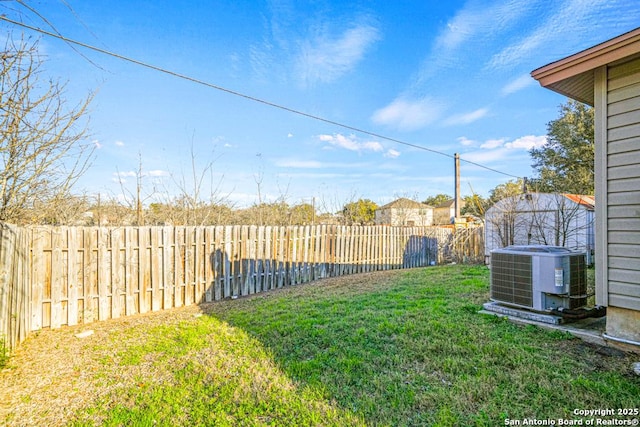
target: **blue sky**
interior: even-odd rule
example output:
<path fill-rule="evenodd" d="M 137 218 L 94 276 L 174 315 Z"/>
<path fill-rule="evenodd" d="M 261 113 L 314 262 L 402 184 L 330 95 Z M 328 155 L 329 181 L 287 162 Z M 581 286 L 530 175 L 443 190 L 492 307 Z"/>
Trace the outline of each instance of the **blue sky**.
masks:
<path fill-rule="evenodd" d="M 192 1 L 54 1 L 28 2 L 48 23 L 17 2 L 1 2 L 5 16 L 51 31 L 51 24 L 64 36 L 223 88 L 392 139 L 434 150 L 428 151 L 306 117 L 159 72 L 80 47 L 75 50 L 60 40 L 43 35 L 39 46 L 47 58 L 46 73 L 67 82 L 67 101 L 74 105 L 90 92 L 96 92 L 90 111 L 90 143 L 96 147 L 94 161 L 76 190 L 121 199 L 134 192 L 140 159 L 145 201 L 162 201 L 184 188 L 193 189 L 193 166 L 203 176 L 202 195 L 243 207 L 259 201 L 283 198 L 292 205 L 315 198 L 320 209 L 334 211 L 353 199 L 368 198 L 381 205 L 401 196 L 420 200 L 439 193 L 454 194 L 454 162 L 449 156 L 461 153 L 461 193 L 487 196 L 490 189 L 514 177 L 533 175 L 528 150 L 545 142 L 546 124 L 558 116 L 558 107 L 566 98 L 541 88 L 528 74 L 534 69 L 640 26 L 640 4 L 634 0 L 394 1 Z M 3 21 L 2 30 L 23 31 Z M 464 160 L 480 164 L 504 173 L 483 169 Z"/>

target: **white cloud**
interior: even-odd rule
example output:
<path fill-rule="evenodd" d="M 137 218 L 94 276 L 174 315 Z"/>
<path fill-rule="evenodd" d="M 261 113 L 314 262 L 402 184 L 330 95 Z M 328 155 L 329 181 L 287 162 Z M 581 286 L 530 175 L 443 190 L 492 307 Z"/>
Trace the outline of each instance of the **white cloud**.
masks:
<path fill-rule="evenodd" d="M 430 98 L 425 98 L 412 100 L 404 98 L 397 98 L 390 104 L 374 112 L 372 117 L 372 121 L 377 124 L 395 127 L 400 130 L 407 131 L 416 130 L 426 126 L 441 117 L 442 105 Z"/>
<path fill-rule="evenodd" d="M 231 148 L 236 147 L 231 143 L 223 136 L 215 136 L 211 138 L 212 146 L 213 144 L 214 148 L 220 145 L 224 148 Z"/>
<path fill-rule="evenodd" d="M 462 136 L 462 137 L 457 138 L 457 140 L 461 145 L 466 146 L 473 146 L 477 144 L 477 142 L 466 137 Z"/>
<path fill-rule="evenodd" d="M 393 149 L 389 149 L 384 155 L 384 157 L 391 158 L 396 158 L 400 156 L 402 154 L 398 151 Z"/>
<path fill-rule="evenodd" d="M 128 177 L 136 177 L 137 175 L 138 174 L 134 171 L 126 171 L 122 172 L 116 172 L 112 174 L 117 177 L 123 177 L 121 178 Z"/>
<path fill-rule="evenodd" d="M 508 150 L 524 150 L 528 151 L 534 148 L 541 148 L 546 142 L 548 137 L 544 136 L 526 135 L 511 141 L 505 138 L 494 139 L 490 139 L 481 144 L 480 147 L 486 150 L 493 150 L 499 148 L 504 148 Z"/>
<path fill-rule="evenodd" d="M 495 6 L 480 5 L 468 2 L 446 25 L 437 37 L 435 45 L 437 49 L 443 50 L 446 52 L 454 50 L 463 45 L 468 41 L 473 38 L 475 34 L 481 32 L 487 35 L 500 29 L 500 23 L 509 19 L 497 20 L 496 17 L 500 15 L 505 16 L 506 12 L 513 13 L 518 11 L 518 9 L 510 8 L 504 8 L 499 3 Z M 493 25 L 489 25 L 490 21 Z"/>
<path fill-rule="evenodd" d="M 276 166 L 280 167 L 291 168 L 317 169 L 319 169 L 327 166 L 319 161 L 308 160 L 286 159 L 282 159 L 275 162 Z"/>
<path fill-rule="evenodd" d="M 522 59 L 527 56 L 527 53 L 531 53 L 533 50 L 538 49 L 545 43 L 545 41 L 550 39 L 551 34 L 549 34 L 545 28 L 541 28 L 537 31 L 517 44 L 513 44 L 507 47 L 497 54 L 493 56 L 489 63 L 489 68 L 497 68 L 506 67 L 511 65 L 520 63 Z"/>
<path fill-rule="evenodd" d="M 360 144 L 356 141 L 354 136 L 350 136 L 348 137 L 341 134 L 337 134 L 335 135 L 321 135 L 321 141 L 326 142 L 334 146 L 346 149 L 352 151 L 358 151 L 360 148 Z"/>
<path fill-rule="evenodd" d="M 503 161 L 506 159 L 508 159 L 511 154 L 509 150 L 504 147 L 500 147 L 495 149 L 470 152 L 460 156 L 465 160 L 481 164 L 489 164 L 495 162 Z"/>
<path fill-rule="evenodd" d="M 460 125 L 469 124 L 478 120 L 487 115 L 489 111 L 487 108 L 481 108 L 471 112 L 463 114 L 457 115 L 452 116 L 445 121 L 445 125 Z"/>
<path fill-rule="evenodd" d="M 320 173 L 312 172 L 297 172 L 295 173 L 282 173 L 277 175 L 280 177 L 296 179 L 328 179 L 332 180 L 335 179 L 350 178 L 356 175 L 352 173 L 347 174 L 341 173 L 336 173 L 318 172 Z"/>
<path fill-rule="evenodd" d="M 482 164 L 486 164 L 509 161 L 519 156 L 528 156 L 528 151 L 532 148 L 538 148 L 545 144 L 546 140 L 546 136 L 526 135 L 511 141 L 505 138 L 490 139 L 483 142 L 480 146 L 481 150 L 466 153 L 462 156 L 466 160 Z"/>
<path fill-rule="evenodd" d="M 603 39 L 600 30 L 607 31 L 611 28 L 622 25 L 622 20 L 633 20 L 637 23 L 638 15 L 637 5 L 626 7 L 628 13 L 621 12 L 619 7 L 611 8 L 611 0 L 569 0 L 552 4 L 557 7 L 548 9 L 547 18 L 542 20 L 540 24 L 534 27 L 529 33 L 507 46 L 492 57 L 489 63 L 489 68 L 502 68 L 509 67 L 527 60 L 534 53 L 555 46 L 559 48 L 557 58 L 573 52 L 580 46 L 584 47 L 591 46 L 592 42 L 585 43 L 585 35 L 592 38 L 594 42 Z M 585 34 L 585 28 L 592 29 Z"/>
<path fill-rule="evenodd" d="M 376 152 L 383 151 L 383 146 L 379 142 L 373 141 L 368 141 L 361 144 L 362 149 Z"/>
<path fill-rule="evenodd" d="M 533 84 L 535 81 L 529 74 L 525 74 L 513 80 L 503 87 L 501 91 L 502 95 L 508 95 L 514 93 L 523 89 Z"/>
<path fill-rule="evenodd" d="M 528 135 L 518 138 L 511 142 L 506 143 L 505 147 L 509 149 L 521 149 L 530 150 L 533 148 L 539 148 L 545 145 L 547 141 L 547 136 L 540 136 Z"/>
<path fill-rule="evenodd" d="M 351 170 L 359 168 L 371 168 L 371 164 L 364 162 L 324 162 L 313 160 L 290 158 L 275 159 L 275 165 L 278 167 L 296 169 L 349 169 Z"/>
<path fill-rule="evenodd" d="M 379 152 L 384 150 L 382 144 L 376 141 L 368 141 L 360 142 L 355 135 L 346 136 L 341 134 L 330 135 L 325 134 L 317 136 L 321 142 L 326 142 L 332 146 L 358 152 L 368 151 Z"/>
<path fill-rule="evenodd" d="M 123 147 L 125 144 L 124 142 L 120 140 L 116 140 L 115 143 L 115 145 L 119 147 Z"/>
<path fill-rule="evenodd" d="M 358 23 L 347 29 L 337 37 L 327 36 L 324 31 L 320 34 L 310 39 L 301 42 L 301 51 L 296 62 L 296 68 L 299 80 L 305 84 L 314 84 L 318 82 L 331 82 L 351 71 L 364 56 L 366 52 L 380 37 L 378 29 L 369 23 Z"/>
<path fill-rule="evenodd" d="M 151 170 L 147 172 L 146 171 L 146 175 L 153 177 L 161 177 L 168 176 L 170 175 L 168 171 L 160 170 Z"/>
<path fill-rule="evenodd" d="M 121 171 L 113 173 L 112 181 L 117 182 L 126 183 L 128 178 L 136 178 L 139 174 L 135 171 Z M 170 172 L 163 170 L 150 170 L 142 172 L 142 176 L 157 177 L 161 177 L 170 176 Z"/>
<path fill-rule="evenodd" d="M 294 135 L 292 133 L 288 133 L 287 136 L 287 138 L 292 138 Z"/>
<path fill-rule="evenodd" d="M 470 54 L 476 56 L 478 50 L 485 47 L 493 40 L 511 28 L 516 27 L 532 8 L 536 7 L 540 0 L 508 0 L 504 1 L 484 2 L 468 1 L 442 29 L 437 36 L 431 48 L 431 52 L 424 62 L 420 72 L 415 81 L 420 85 L 436 74 L 443 67 L 450 67 L 460 63 L 462 56 L 459 51 L 464 50 Z"/>
<path fill-rule="evenodd" d="M 92 142 L 94 145 L 96 149 L 101 149 L 103 147 L 103 143 L 102 145 L 99 140 L 93 140 Z"/>
<path fill-rule="evenodd" d="M 123 184 L 127 183 L 127 178 L 133 178 L 137 177 L 137 173 L 134 171 L 121 171 L 117 172 L 114 172 L 112 175 L 111 181 L 117 183 Z"/>
<path fill-rule="evenodd" d="M 487 149 L 493 149 L 504 146 L 506 141 L 507 140 L 503 138 L 501 139 L 491 139 L 486 141 L 480 145 L 480 148 Z"/>
<path fill-rule="evenodd" d="M 538 148 L 545 144 L 547 136 L 526 135 L 511 141 L 506 138 L 501 138 L 489 139 L 480 144 L 481 150 L 474 151 L 466 153 L 462 156 L 464 160 L 486 165 L 501 162 L 507 162 L 522 158 L 524 160 L 529 154 L 527 152 L 533 148 Z"/>

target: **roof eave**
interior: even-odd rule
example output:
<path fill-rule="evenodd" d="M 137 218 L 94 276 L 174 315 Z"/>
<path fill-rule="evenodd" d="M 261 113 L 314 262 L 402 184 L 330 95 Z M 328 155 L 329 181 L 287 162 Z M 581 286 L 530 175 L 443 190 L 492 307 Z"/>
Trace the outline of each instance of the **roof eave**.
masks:
<path fill-rule="evenodd" d="M 593 105 L 593 70 L 599 67 L 633 55 L 640 52 L 640 28 L 631 31 L 587 49 L 539 68 L 531 72 L 531 76 L 539 82 L 541 86 L 588 104 Z"/>

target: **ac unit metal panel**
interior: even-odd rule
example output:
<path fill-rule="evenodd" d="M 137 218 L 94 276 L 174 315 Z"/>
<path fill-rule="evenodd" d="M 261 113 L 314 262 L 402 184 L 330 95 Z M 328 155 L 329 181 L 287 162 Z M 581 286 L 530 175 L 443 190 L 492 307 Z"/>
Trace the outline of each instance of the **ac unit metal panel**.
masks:
<path fill-rule="evenodd" d="M 491 251 L 491 278 L 490 297 L 494 301 L 540 311 L 562 308 L 574 309 L 586 305 L 586 261 L 584 253 L 572 251 L 566 248 L 551 246 L 535 245 L 533 246 L 513 246 Z"/>

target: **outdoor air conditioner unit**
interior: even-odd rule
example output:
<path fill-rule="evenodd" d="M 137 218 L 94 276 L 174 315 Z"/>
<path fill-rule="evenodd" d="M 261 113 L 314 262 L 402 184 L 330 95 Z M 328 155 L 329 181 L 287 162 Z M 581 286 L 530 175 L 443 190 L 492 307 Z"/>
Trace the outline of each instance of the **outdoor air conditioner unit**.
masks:
<path fill-rule="evenodd" d="M 542 312 L 558 309 L 576 309 L 585 306 L 587 302 L 586 265 L 586 257 L 584 252 L 578 252 L 562 247 L 553 246 L 534 245 L 532 246 L 511 246 L 491 251 L 491 265 L 490 298 L 496 302 Z"/>

